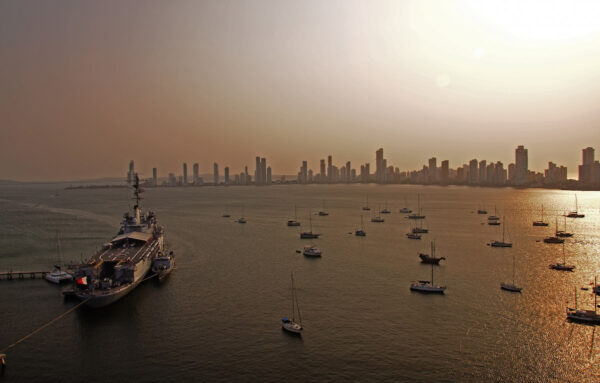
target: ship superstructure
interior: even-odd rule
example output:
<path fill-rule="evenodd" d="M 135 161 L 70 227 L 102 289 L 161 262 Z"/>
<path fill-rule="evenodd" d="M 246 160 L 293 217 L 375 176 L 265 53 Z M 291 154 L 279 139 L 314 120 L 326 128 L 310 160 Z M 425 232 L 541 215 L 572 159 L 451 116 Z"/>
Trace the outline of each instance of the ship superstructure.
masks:
<path fill-rule="evenodd" d="M 118 234 L 108 242 L 103 245 L 102 249 L 93 255 L 87 262 L 75 267 L 74 274 L 75 283 L 74 290 L 77 297 L 82 300 L 87 300 L 86 305 L 93 307 L 101 307 L 111 304 L 124 296 L 134 289 L 144 278 L 148 273 L 155 258 L 164 252 L 163 228 L 158 225 L 154 212 L 143 213 L 140 204 L 142 190 L 139 185 L 139 179 L 136 174 L 134 186 L 134 197 L 135 203 L 132 215 L 129 211 L 124 214 Z"/>

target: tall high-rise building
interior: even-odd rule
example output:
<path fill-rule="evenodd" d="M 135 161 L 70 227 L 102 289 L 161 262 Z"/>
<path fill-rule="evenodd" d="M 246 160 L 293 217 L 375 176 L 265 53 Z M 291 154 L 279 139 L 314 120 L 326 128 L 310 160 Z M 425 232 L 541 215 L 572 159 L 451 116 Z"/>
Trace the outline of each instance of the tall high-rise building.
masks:
<path fill-rule="evenodd" d="M 261 185 L 263 185 L 267 184 L 267 171 L 266 158 L 261 158 Z"/>
<path fill-rule="evenodd" d="M 255 159 L 256 163 L 255 176 L 254 174 L 255 184 L 257 186 L 262 184 L 261 182 L 261 178 L 260 178 L 262 173 L 261 168 L 261 160 L 259 156 L 258 155 Z"/>
<path fill-rule="evenodd" d="M 351 162 L 349 161 L 347 161 L 346 165 L 345 178 L 345 182 L 348 183 L 351 181 Z"/>
<path fill-rule="evenodd" d="M 298 179 L 298 183 L 302 184 L 306 184 L 307 183 L 308 173 L 307 165 L 307 161 L 302 161 L 302 165 L 301 165 Z"/>
<path fill-rule="evenodd" d="M 134 182 L 135 178 L 134 162 L 132 159 L 129 164 L 129 169 L 127 173 L 127 182 L 128 184 L 132 184 Z"/>
<path fill-rule="evenodd" d="M 157 175 L 157 169 L 155 166 L 153 169 L 153 179 L 152 183 L 155 188 L 158 184 Z"/>
<path fill-rule="evenodd" d="M 385 167 L 383 155 L 383 149 L 381 148 L 376 151 L 376 182 L 380 184 L 385 182 L 384 181 L 385 171 Z"/>
<path fill-rule="evenodd" d="M 187 185 L 188 184 L 187 171 L 187 163 L 183 163 L 183 185 Z"/>
<path fill-rule="evenodd" d="M 272 170 L 270 166 L 268 166 L 266 172 L 266 181 L 267 185 L 271 185 L 272 183 Z"/>
<path fill-rule="evenodd" d="M 472 185 L 478 184 L 479 180 L 479 176 L 478 161 L 477 159 L 473 159 L 469 162 L 468 175 L 468 183 Z"/>
<path fill-rule="evenodd" d="M 519 145 L 515 151 L 515 181 L 514 181 L 516 185 L 524 185 L 528 183 L 529 176 L 528 163 L 528 151 L 523 145 Z"/>
<path fill-rule="evenodd" d="M 230 184 L 230 180 L 229 167 L 225 167 L 224 170 L 225 184 L 228 185 Z"/>
<path fill-rule="evenodd" d="M 480 184 L 487 182 L 487 177 L 486 160 L 483 160 L 479 162 L 479 170 L 478 168 L 479 175 L 478 179 Z"/>
<path fill-rule="evenodd" d="M 447 160 L 443 160 L 441 163 L 440 176 L 441 182 L 445 184 L 448 182 L 449 178 L 449 161 Z"/>
<path fill-rule="evenodd" d="M 244 184 L 247 185 L 251 183 L 251 180 L 248 171 L 248 166 L 245 166 L 244 171 Z"/>
<path fill-rule="evenodd" d="M 213 168 L 214 169 L 213 172 L 214 185 L 218 185 L 219 183 L 219 174 L 218 165 L 215 161 Z"/>
<path fill-rule="evenodd" d="M 329 183 L 332 183 L 333 181 L 333 170 L 332 157 L 330 154 L 327 159 L 327 178 Z"/>
<path fill-rule="evenodd" d="M 326 168 L 325 161 L 326 160 L 322 159 L 320 161 L 320 181 L 321 183 L 325 183 L 326 177 Z"/>
<path fill-rule="evenodd" d="M 193 168 L 193 182 L 196 186 L 198 184 L 199 172 L 199 165 L 198 163 L 194 163 Z"/>
<path fill-rule="evenodd" d="M 582 150 L 582 165 L 578 166 L 579 174 L 579 181 L 585 183 L 593 183 L 594 178 L 594 148 L 589 147 Z"/>
<path fill-rule="evenodd" d="M 438 176 L 437 161 L 436 157 L 433 157 L 428 160 L 428 181 L 433 183 L 437 181 Z"/>

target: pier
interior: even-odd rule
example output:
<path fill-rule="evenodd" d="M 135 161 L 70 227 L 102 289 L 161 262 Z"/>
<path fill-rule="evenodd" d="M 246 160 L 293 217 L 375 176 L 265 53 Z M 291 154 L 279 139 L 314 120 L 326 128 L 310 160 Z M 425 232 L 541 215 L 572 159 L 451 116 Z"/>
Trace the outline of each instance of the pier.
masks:
<path fill-rule="evenodd" d="M 0 280 L 3 279 L 9 280 L 18 279 L 36 279 L 38 276 L 43 279 L 46 275 L 52 271 L 8 271 L 0 272 Z"/>

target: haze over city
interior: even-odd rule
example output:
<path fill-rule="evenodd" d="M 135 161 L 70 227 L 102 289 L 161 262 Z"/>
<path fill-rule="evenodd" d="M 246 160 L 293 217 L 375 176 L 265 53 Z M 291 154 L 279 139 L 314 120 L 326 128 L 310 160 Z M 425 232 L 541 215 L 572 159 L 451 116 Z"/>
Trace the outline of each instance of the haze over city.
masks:
<path fill-rule="evenodd" d="M 582 149 L 599 144 L 597 99 L 600 95 L 600 26 L 595 19 L 600 7 L 597 2 L 490 2 L 462 1 L 368 2 L 272 1 L 235 2 L 223 1 L 182 2 L 137 1 L 117 2 L 45 2 L 4 1 L 0 3 L 0 49 L 3 53 L 0 75 L 0 179 L 25 180 L 52 180 L 121 176 L 132 158 L 147 177 L 155 166 L 163 173 L 180 172 L 182 162 L 199 163 L 201 173 L 210 173 L 215 161 L 238 173 L 258 155 L 268 158 L 275 174 L 295 174 L 302 160 L 317 169 L 319 160 L 331 154 L 341 162 L 374 163 L 374 150 L 384 146 L 389 162 L 403 170 L 419 169 L 431 156 L 448 160 L 454 168 L 474 158 L 511 163 L 516 145 L 525 145 L 529 151 L 529 169 L 543 172 L 549 160 L 568 168 L 569 177 L 576 177 Z"/>

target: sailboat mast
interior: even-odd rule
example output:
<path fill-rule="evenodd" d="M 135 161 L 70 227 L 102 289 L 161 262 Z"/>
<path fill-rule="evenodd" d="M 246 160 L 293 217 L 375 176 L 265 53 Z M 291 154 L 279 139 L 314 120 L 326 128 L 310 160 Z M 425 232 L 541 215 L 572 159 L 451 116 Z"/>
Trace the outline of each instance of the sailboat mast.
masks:
<path fill-rule="evenodd" d="M 433 287 L 434 283 L 434 277 L 433 279 L 434 274 L 433 267 L 433 263 L 431 263 L 431 284 Z"/>
<path fill-rule="evenodd" d="M 294 289 L 294 285 L 293 272 L 291 273 L 292 289 L 292 311 L 291 309 L 292 315 L 292 321 L 295 322 L 295 315 L 294 300 L 295 296 Z"/>
<path fill-rule="evenodd" d="M 294 289 L 294 297 L 296 305 L 296 308 L 298 312 L 300 325 L 302 326 L 302 322 L 301 315 L 299 307 L 299 303 L 297 298 L 297 294 L 295 288 Z"/>
<path fill-rule="evenodd" d="M 505 240 L 504 242 L 505 236 L 505 228 L 506 224 L 505 220 L 505 216 L 504 215 L 503 220 L 504 222 L 502 226 L 503 226 L 502 229 L 503 227 L 502 236 L 502 241 L 504 244 Z"/>
<path fill-rule="evenodd" d="M 294 212 L 295 210 L 294 220 L 297 221 L 297 209 L 295 204 L 294 207 Z"/>
<path fill-rule="evenodd" d="M 513 268 L 512 283 L 514 287 L 515 284 L 515 256 L 513 251 Z"/>

